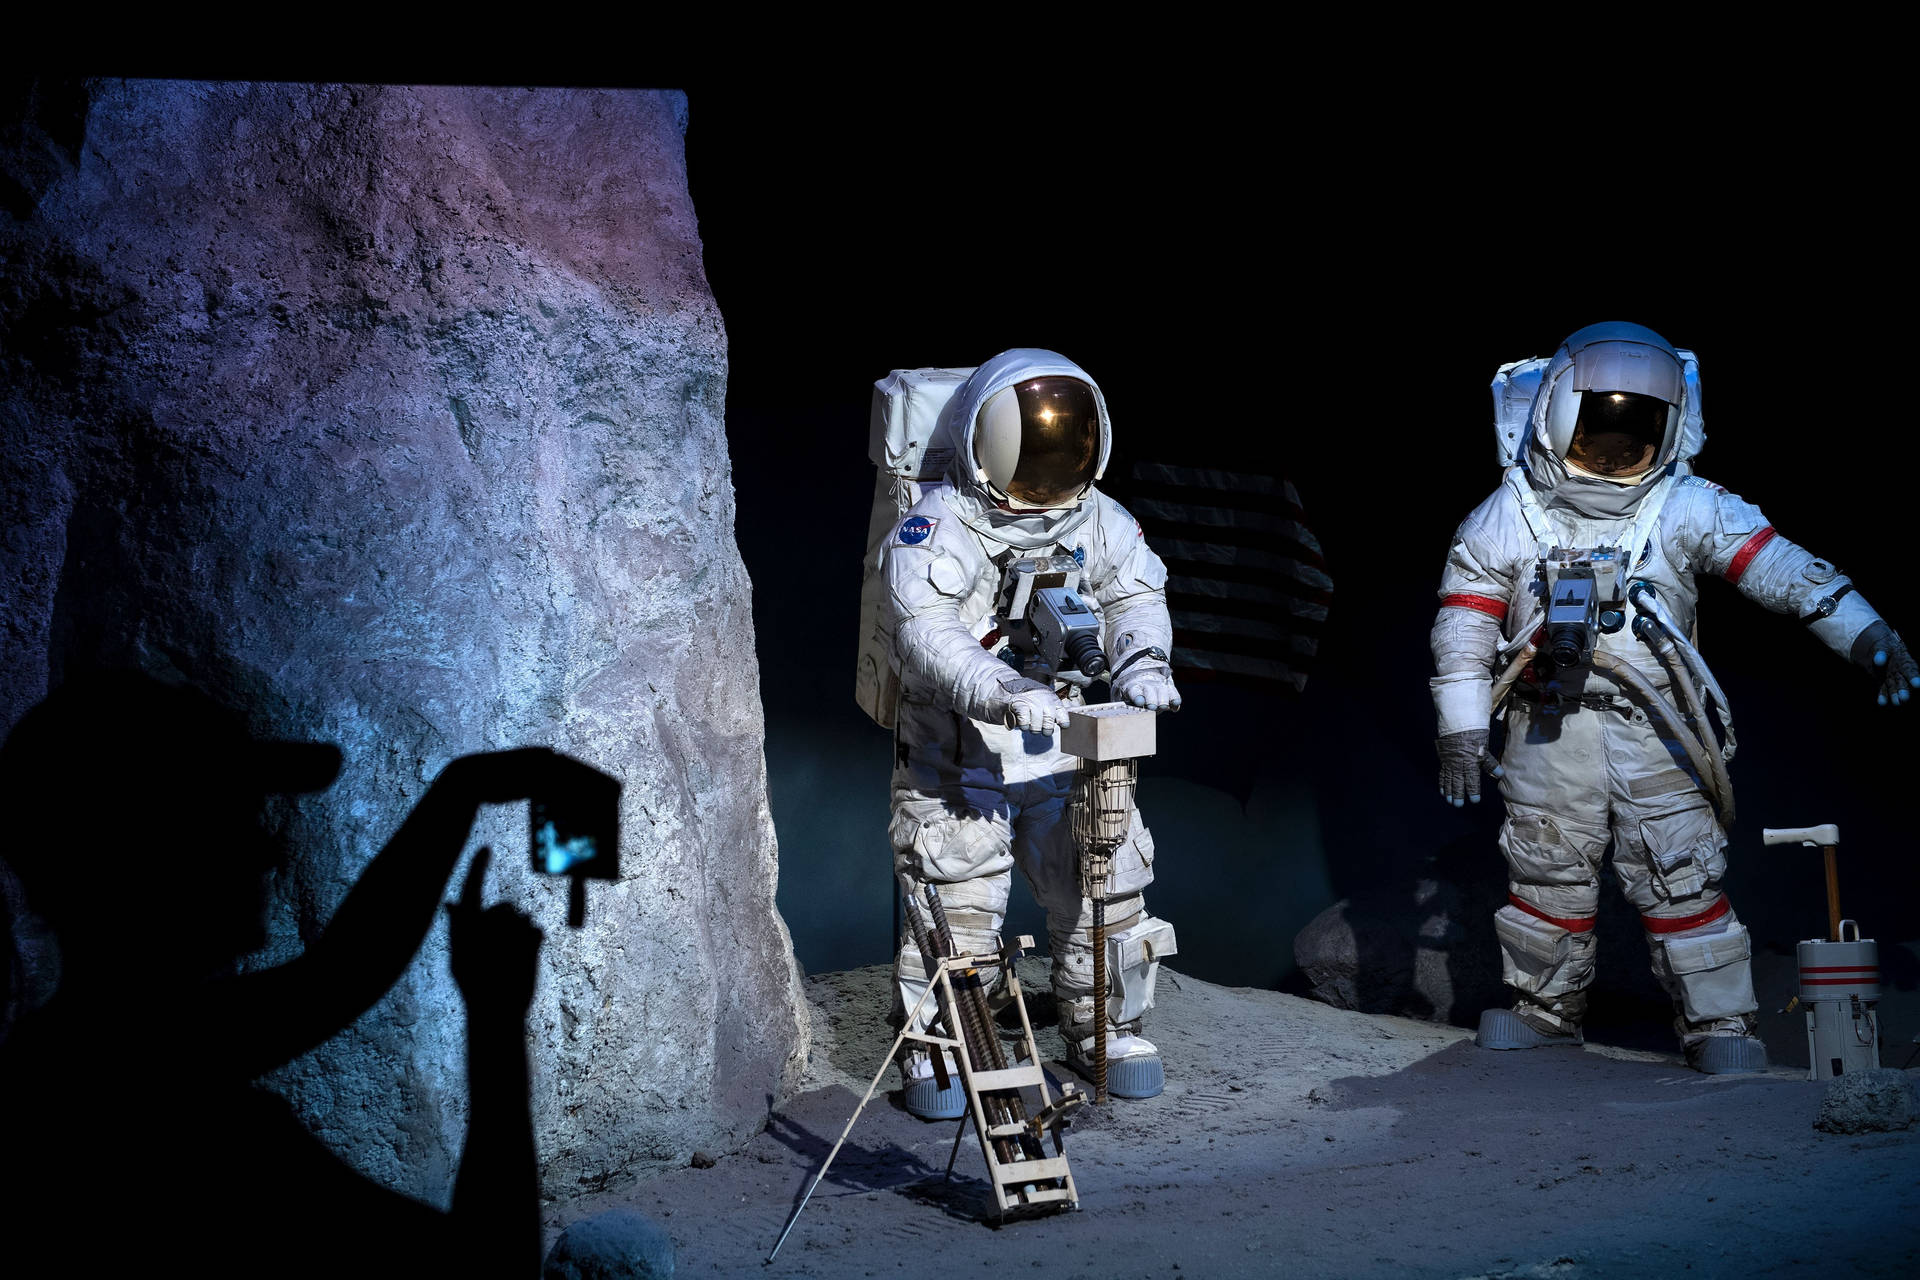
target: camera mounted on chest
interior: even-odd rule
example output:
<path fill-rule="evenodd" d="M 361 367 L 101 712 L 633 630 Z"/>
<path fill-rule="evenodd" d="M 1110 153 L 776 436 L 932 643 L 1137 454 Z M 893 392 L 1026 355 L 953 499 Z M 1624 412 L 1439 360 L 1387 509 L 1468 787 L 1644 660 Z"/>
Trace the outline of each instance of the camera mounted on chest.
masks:
<path fill-rule="evenodd" d="M 1553 548 L 1537 562 L 1531 590 L 1544 602 L 1544 637 L 1535 660 L 1543 658 L 1556 670 L 1589 666 L 1598 635 L 1617 633 L 1626 623 L 1625 573 L 1628 561 L 1628 551 L 1616 545 L 1587 548 Z"/>
<path fill-rule="evenodd" d="M 1024 669 L 1035 660 L 1053 673 L 1077 672 L 1091 680 L 1107 670 L 1107 659 L 1100 646 L 1100 619 L 1080 590 L 1083 569 L 1078 558 L 1071 554 L 1018 557 L 1007 562 L 996 606 L 997 629 L 1007 638 L 1009 660 Z"/>

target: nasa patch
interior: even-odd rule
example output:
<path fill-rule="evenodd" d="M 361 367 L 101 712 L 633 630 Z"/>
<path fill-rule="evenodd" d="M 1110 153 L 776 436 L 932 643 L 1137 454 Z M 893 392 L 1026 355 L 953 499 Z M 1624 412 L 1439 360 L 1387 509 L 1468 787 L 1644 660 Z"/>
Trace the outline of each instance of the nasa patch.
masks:
<path fill-rule="evenodd" d="M 918 545 L 928 540 L 933 535 L 939 519 L 916 515 L 906 517 L 901 526 L 898 535 L 901 545 Z"/>
<path fill-rule="evenodd" d="M 1083 569 L 1085 568 L 1087 556 L 1084 544 L 1074 547 L 1072 554 L 1077 564 Z"/>

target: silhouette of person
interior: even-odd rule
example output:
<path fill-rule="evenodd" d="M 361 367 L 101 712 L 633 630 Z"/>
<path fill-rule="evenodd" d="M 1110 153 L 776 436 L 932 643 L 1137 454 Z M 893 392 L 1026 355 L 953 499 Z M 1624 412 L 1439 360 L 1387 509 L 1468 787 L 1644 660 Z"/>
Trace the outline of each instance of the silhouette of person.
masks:
<path fill-rule="evenodd" d="M 447 1213 L 363 1178 L 308 1132 L 281 1097 L 251 1082 L 344 1030 L 399 979 L 430 927 L 480 805 L 551 794 L 598 772 L 543 748 L 471 755 L 450 762 L 297 960 L 240 973 L 236 962 L 264 944 L 267 875 L 281 859 L 260 818 L 265 797 L 329 786 L 341 761 L 332 745 L 253 741 L 237 719 L 197 692 L 122 674 L 69 684 L 24 717 L 0 751 L 0 810 L 9 816 L 4 852 L 42 925 L 14 913 L 8 933 L 33 937 L 44 927 L 58 941 L 58 983 L 38 1007 L 19 1009 L 0 1053 L 0 1091 L 10 1132 L 4 1147 L 4 1247 L 11 1274 L 139 1274 L 176 1268 L 197 1276 L 424 1274 L 531 1276 L 539 1271 L 539 1216 L 524 1029 L 542 934 L 512 906 L 481 907 L 487 852 L 475 857 L 450 918 L 451 969 L 467 1007 L 470 1127 Z M 370 1077 L 339 1093 L 383 1093 L 393 1082 Z M 11 991 L 47 990 L 44 956 L 38 981 L 10 981 Z M 349 1114 L 328 1120 L 347 1130 L 372 1123 Z"/>

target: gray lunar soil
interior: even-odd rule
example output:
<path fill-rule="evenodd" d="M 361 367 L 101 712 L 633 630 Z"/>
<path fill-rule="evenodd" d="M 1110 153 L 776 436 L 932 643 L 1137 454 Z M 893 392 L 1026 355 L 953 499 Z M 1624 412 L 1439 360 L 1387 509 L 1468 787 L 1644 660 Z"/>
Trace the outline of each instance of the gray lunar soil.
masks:
<path fill-rule="evenodd" d="M 678 1251 L 678 1275 L 854 1276 L 1043 1274 L 1050 1277 L 1421 1276 L 1911 1275 L 1920 1249 L 1920 1129 L 1839 1137 L 1812 1127 L 1826 1087 L 1787 1067 L 1760 1076 L 1703 1078 L 1670 1055 L 1595 1046 L 1513 1053 L 1480 1051 L 1461 1028 L 1340 1010 L 1273 991 L 1220 987 L 1165 970 L 1147 1032 L 1161 1046 L 1170 1082 L 1162 1098 L 1083 1109 L 1066 1138 L 1081 1210 L 994 1225 L 978 1145 L 969 1130 L 950 1183 L 942 1179 L 956 1124 L 924 1124 L 900 1110 L 892 1067 L 771 1267 L 763 1262 L 889 1047 L 886 969 L 875 967 L 810 978 L 815 1040 L 803 1089 L 744 1150 L 628 1188 L 572 1201 L 549 1215 L 549 1238 L 568 1222 L 614 1207 L 633 1207 L 668 1229 Z M 1020 967 L 1036 1022 L 1048 1012 L 1044 962 L 1029 958 Z M 1040 1037 L 1053 1075 L 1071 1081 L 1056 1033 Z M 1898 1066 L 1906 1047 L 1888 1045 L 1886 1061 Z"/>

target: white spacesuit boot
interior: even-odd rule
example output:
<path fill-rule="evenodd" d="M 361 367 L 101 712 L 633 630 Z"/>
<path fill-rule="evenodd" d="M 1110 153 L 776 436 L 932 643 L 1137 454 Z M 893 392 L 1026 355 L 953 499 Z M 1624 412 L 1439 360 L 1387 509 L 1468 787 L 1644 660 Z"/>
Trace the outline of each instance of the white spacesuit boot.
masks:
<path fill-rule="evenodd" d="M 1107 1037 L 1107 1089 L 1114 1097 L 1150 1098 L 1164 1090 L 1164 1070 L 1157 1046 L 1141 1034 L 1145 1012 L 1152 1007 L 1160 956 L 1174 953 L 1175 943 L 1171 926 L 1146 914 L 1143 898 L 1137 893 L 1106 899 L 1109 981 L 1112 992 L 1099 1031 Z M 1076 919 L 1063 915 L 1050 917 L 1050 934 L 1054 957 L 1054 988 L 1069 1067 L 1090 1080 L 1094 1078 L 1096 1029 L 1091 940 L 1091 904 Z M 1071 918 L 1072 928 L 1061 928 Z"/>
<path fill-rule="evenodd" d="M 1600 863 L 1611 841 L 1614 869 L 1647 930 L 1654 971 L 1676 1003 L 1678 1031 L 1690 1065 L 1709 1073 L 1761 1070 L 1766 1055 L 1751 1030 L 1754 1009 L 1747 936 L 1720 889 L 1733 796 L 1724 765 L 1734 745 L 1725 700 L 1692 646 L 1698 572 L 1714 573 L 1766 608 L 1795 615 L 1825 644 L 1876 674 L 1883 703 L 1900 705 L 1920 683 L 1920 665 L 1834 566 L 1776 535 L 1755 507 L 1687 470 L 1703 439 L 1694 360 L 1644 327 L 1609 322 L 1575 332 L 1552 359 L 1505 366 L 1495 378 L 1496 425 L 1512 465 L 1499 488 L 1461 523 L 1449 553 L 1432 640 L 1441 796 L 1456 805 L 1478 800 L 1482 772 L 1497 776 L 1508 811 L 1500 842 L 1509 867 L 1509 903 L 1495 918 L 1515 1008 L 1486 1013 L 1479 1042 L 1494 1049 L 1577 1043 L 1593 968 L 1592 919 L 1597 909 Z M 1524 375 L 1539 379 L 1521 428 L 1505 417 Z M 1506 714 L 1506 746 L 1497 767 L 1486 750 L 1494 710 Z"/>
<path fill-rule="evenodd" d="M 927 447 L 950 456 L 943 482 L 928 482 L 880 548 L 886 598 L 876 610 L 898 682 L 892 840 L 897 871 L 907 883 L 936 882 L 959 946 L 997 947 L 1010 869 L 1017 864 L 1048 913 L 1057 1004 L 1068 1026 L 1083 1003 L 1091 1026 L 1090 980 L 1080 980 L 1073 927 L 1082 914 L 1066 807 L 1077 762 L 1058 747 L 1069 706 L 1082 701 L 1074 672 L 1014 643 L 1003 623 L 1007 588 L 1022 559 L 1051 558 L 1099 622 L 1097 658 L 1079 675 L 1124 670 L 1114 681 L 1115 698 L 1164 711 L 1180 705 L 1166 658 L 1173 644 L 1164 595 L 1166 571 L 1130 515 L 1094 487 L 1111 445 L 1105 403 L 1086 373 L 1055 353 L 1026 348 L 1001 354 L 954 386 Z M 1151 841 L 1133 841 L 1132 880 L 1110 889 L 1115 899 L 1135 898 L 1151 877 Z M 926 979 L 910 940 L 896 963 L 900 994 L 909 1007 Z M 920 1097 L 909 1088 L 908 1108 L 921 1115 Z M 886 684 L 868 672 L 867 690 Z"/>

